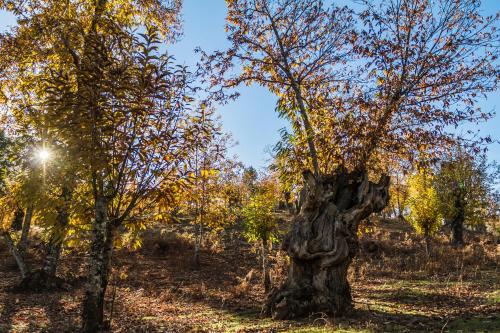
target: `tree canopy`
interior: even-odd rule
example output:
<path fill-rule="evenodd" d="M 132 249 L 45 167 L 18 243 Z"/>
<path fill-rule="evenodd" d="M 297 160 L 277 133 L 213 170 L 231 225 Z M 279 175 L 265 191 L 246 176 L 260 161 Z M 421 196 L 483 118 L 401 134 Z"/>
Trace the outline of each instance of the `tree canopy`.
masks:
<path fill-rule="evenodd" d="M 85 264 L 85 286 L 81 291 L 81 332 L 96 332 L 111 329 L 116 291 L 127 278 L 115 260 L 117 256 L 134 256 L 132 261 L 154 260 L 181 252 L 182 269 L 187 267 L 184 250 L 194 248 L 195 267 L 189 267 L 190 287 L 195 279 L 201 290 L 224 275 L 241 282 L 220 284 L 240 296 L 249 290 L 254 270 L 243 279 L 236 276 L 258 241 L 264 287 L 259 302 L 264 303 L 263 313 L 277 319 L 295 319 L 320 313 L 340 317 L 355 307 L 348 271 L 360 251 L 371 252 L 375 261 L 388 249 L 366 241 L 358 226 L 376 214 L 379 228 L 410 222 L 418 233 L 424 234 L 429 255 L 431 242 L 439 243 L 439 232 L 448 224 L 452 229 L 452 251 L 464 251 L 464 226 L 478 228 L 498 216 L 497 171 L 483 157 L 493 139 L 466 130 L 465 124 L 485 122 L 494 116 L 480 102 L 497 89 L 500 78 L 500 14 L 484 16 L 480 0 L 359 0 L 344 6 L 321 0 L 226 0 L 225 47 L 218 51 L 192 50 L 198 61 L 192 68 L 173 55 L 173 44 L 182 39 L 182 0 L 0 0 L 0 9 L 16 17 L 16 25 L 0 33 L 0 233 L 20 272 L 19 288 L 28 291 L 66 290 L 67 284 L 61 274 L 61 258 L 78 254 Z M 288 122 L 275 145 L 267 168 L 246 167 L 231 151 L 235 143 L 219 118 L 220 107 L 239 97 L 242 86 L 259 85 L 277 100 L 274 111 Z M 207 277 L 202 266 L 222 251 L 235 251 L 240 259 L 230 271 Z M 5 305 L 0 308 L 1 317 L 11 310 Z M 216 261 L 222 267 L 227 264 L 223 255 Z M 414 241 L 405 236 L 402 247 Z M 281 241 L 280 254 L 273 245 Z M 223 290 L 222 308 L 228 293 Z M 165 235 L 175 234 L 176 243 Z M 395 219 L 385 213 L 391 208 Z"/>

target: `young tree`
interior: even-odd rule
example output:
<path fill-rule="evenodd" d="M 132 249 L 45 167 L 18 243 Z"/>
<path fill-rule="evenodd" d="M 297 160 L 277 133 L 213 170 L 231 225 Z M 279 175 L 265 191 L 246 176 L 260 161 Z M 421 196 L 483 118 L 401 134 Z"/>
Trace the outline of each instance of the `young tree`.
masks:
<path fill-rule="evenodd" d="M 496 173 L 489 173 L 487 160 L 485 156 L 480 156 L 476 157 L 459 147 L 455 150 L 450 158 L 442 162 L 435 180 L 435 185 L 439 197 L 441 213 L 447 222 L 449 222 L 452 232 L 452 244 L 456 246 L 464 246 L 463 233 L 464 225 L 474 226 L 483 225 L 489 217 L 490 211 L 489 206 L 494 193 L 494 187 L 496 183 Z"/>
<path fill-rule="evenodd" d="M 243 216 L 245 220 L 245 234 L 248 240 L 253 242 L 258 241 L 261 243 L 262 267 L 263 284 L 265 292 L 269 292 L 271 287 L 271 281 L 269 273 L 268 260 L 268 254 L 269 244 L 277 240 L 275 234 L 277 231 L 277 220 L 274 211 L 278 203 L 278 192 L 275 179 L 263 179 L 255 187 L 255 191 L 251 195 L 248 202 L 243 208 Z"/>
<path fill-rule="evenodd" d="M 26 290 L 43 290 L 43 291 L 60 288 L 62 280 L 58 278 L 56 274 L 65 239 L 70 226 L 72 210 L 72 198 L 74 179 L 66 179 L 63 185 L 58 184 L 49 188 L 44 188 L 45 194 L 41 197 L 43 202 L 38 205 L 39 212 L 37 215 L 39 218 L 38 225 L 42 226 L 49 235 L 46 250 L 45 257 L 41 268 L 30 272 L 21 282 L 20 287 Z"/>
<path fill-rule="evenodd" d="M 15 260 L 23 279 L 28 274 L 29 270 L 24 260 L 24 256 L 29 228 L 25 227 L 30 223 L 22 223 L 25 216 L 24 211 L 16 201 L 16 197 L 12 185 L 11 170 L 13 166 L 11 159 L 13 151 L 13 144 L 11 140 L 7 138 L 3 129 L 0 132 L 0 222 L 0 229 L 2 238 L 6 241 L 7 245 Z M 9 231 L 17 231 L 22 230 L 21 239 L 16 243 Z"/>
<path fill-rule="evenodd" d="M 188 126 L 185 116 L 191 100 L 190 75 L 184 67 L 174 67 L 170 56 L 158 54 L 159 41 L 155 32 L 149 29 L 142 42 L 132 38 L 131 51 L 126 50 L 129 57 L 126 61 L 120 60 L 121 55 L 117 53 L 117 68 L 110 66 L 107 73 L 100 73 L 110 86 L 103 91 L 93 91 L 90 80 L 83 93 L 92 95 L 96 93 L 110 106 L 103 109 L 91 98 L 85 98 L 99 115 L 91 115 L 89 127 L 91 131 L 87 133 L 93 157 L 83 155 L 90 167 L 95 214 L 94 220 L 89 282 L 84 303 L 84 331 L 92 332 L 103 325 L 103 303 L 110 270 L 112 250 L 117 228 L 133 215 L 136 209 L 143 210 L 145 206 L 151 205 L 157 200 L 158 188 L 179 176 L 177 166 L 185 155 L 185 144 L 182 126 Z M 126 70 L 120 74 L 120 68 Z M 99 67 L 92 70 L 100 71 Z"/>
<path fill-rule="evenodd" d="M 6 181 L 8 169 L 10 165 L 9 156 L 10 146 L 11 144 L 9 139 L 7 138 L 3 129 L 0 129 L 0 195 L 4 195 L 6 192 Z"/>
<path fill-rule="evenodd" d="M 394 181 L 391 185 L 389 192 L 390 200 L 390 205 L 392 209 L 393 216 L 400 219 L 404 219 L 404 214 L 406 206 L 408 195 L 408 186 L 406 183 L 406 179 L 400 174 L 398 173 L 393 176 Z"/>
<path fill-rule="evenodd" d="M 408 206 L 410 211 L 407 217 L 408 221 L 412 224 L 418 233 L 424 235 L 426 247 L 426 252 L 429 256 L 431 252 L 431 236 L 439 229 L 441 222 L 441 216 L 439 208 L 439 200 L 437 192 L 434 186 L 434 177 L 430 172 L 424 168 L 421 168 L 413 175 L 408 179 Z"/>
<path fill-rule="evenodd" d="M 385 160 L 383 165 L 387 168 L 391 178 L 391 184 L 389 190 L 389 201 L 388 205 L 384 211 L 388 213 L 392 217 L 404 221 L 405 217 L 404 217 L 407 207 L 408 189 L 408 185 L 407 183 L 409 175 L 407 170 L 411 170 L 411 165 L 408 163 L 403 163 L 400 161 L 395 161 Z"/>
<path fill-rule="evenodd" d="M 457 138 L 446 129 L 465 121 L 487 119 L 490 115 L 475 107 L 479 95 L 496 89 L 499 77 L 497 44 L 498 34 L 493 27 L 498 18 L 482 16 L 477 0 L 413 0 L 365 1 L 366 9 L 359 15 L 362 25 L 361 31 L 354 31 L 355 16 L 349 9 L 326 5 L 320 0 L 229 0 L 226 30 L 231 44 L 228 50 L 204 56 L 203 67 L 208 81 L 217 89 L 219 99 L 235 96 L 226 91 L 241 84 L 255 83 L 266 87 L 279 97 L 277 110 L 291 121 L 300 162 L 294 163 L 313 170 L 303 172 L 306 195 L 293 227 L 284 242 L 284 248 L 292 260 L 287 282 L 268 296 L 267 312 L 276 318 L 287 318 L 307 315 L 313 312 L 343 313 L 353 307 L 346 271 L 358 249 L 356 230 L 359 222 L 387 206 L 389 178 L 383 174 L 377 184 L 369 180 L 368 171 L 389 153 L 412 161 L 422 151 L 439 152 Z"/>
<path fill-rule="evenodd" d="M 224 187 L 224 175 L 231 172 L 232 164 L 227 155 L 230 143 L 230 137 L 222 132 L 221 127 L 217 122 L 213 111 L 202 106 L 200 112 L 191 117 L 192 124 L 185 134 L 186 139 L 193 143 L 186 160 L 188 175 L 187 179 L 189 184 L 186 188 L 183 195 L 184 209 L 195 227 L 195 247 L 194 260 L 195 266 L 199 266 L 199 257 L 205 228 L 220 228 L 235 221 L 227 208 Z"/>
<path fill-rule="evenodd" d="M 21 18 L 19 26 L 4 40 L 7 52 L 18 65 L 17 71 L 25 75 L 13 79 L 36 78 L 47 84 L 39 86 L 45 90 L 41 102 L 45 110 L 44 123 L 50 136 L 64 142 L 73 158 L 86 170 L 84 177 L 91 190 L 93 204 L 92 239 L 88 280 L 83 307 L 83 332 L 94 332 L 103 327 L 104 321 L 103 305 L 110 269 L 113 244 L 117 228 L 133 215 L 136 208 L 146 206 L 156 200 L 160 185 L 178 174 L 176 166 L 184 153 L 182 147 L 182 127 L 188 125 L 183 116 L 191 100 L 190 75 L 184 67 L 174 66 L 171 57 L 158 51 L 159 41 L 170 41 L 178 36 L 180 1 L 119 1 L 115 0 L 81 1 L 64 1 L 38 0 L 16 4 L 10 2 L 4 7 Z M 139 37 L 131 31 L 142 26 L 146 32 Z"/>
<path fill-rule="evenodd" d="M 42 228 L 43 232 L 49 234 L 44 263 L 40 269 L 30 269 L 20 283 L 20 287 L 26 290 L 46 290 L 59 286 L 59 280 L 55 278 L 58 263 L 70 219 L 71 193 L 80 175 L 67 152 L 60 143 L 52 142 L 49 148 L 45 142 L 45 148 L 40 142 L 40 136 L 36 134 L 41 130 L 39 114 L 29 115 L 21 111 L 22 106 L 16 101 L 10 101 L 11 105 L 14 112 L 10 126 L 13 151 L 9 153 L 8 183 L 9 181 L 8 195 L 12 196 L 19 207 L 15 215 L 19 221 L 20 238 L 17 244 L 18 250 L 23 260 L 28 249 L 28 238 L 33 218 L 37 226 Z M 23 92 L 18 92 L 21 97 Z"/>
<path fill-rule="evenodd" d="M 11 221 L 10 227 L 4 224 L 2 232 L 3 236 L 6 240 L 20 270 L 22 281 L 29 277 L 31 272 L 25 260 L 29 244 L 29 238 L 32 222 L 32 218 L 35 214 L 40 204 L 44 199 L 42 194 L 43 186 L 43 180 L 40 166 L 35 159 L 28 155 L 33 152 L 24 146 L 26 142 L 19 137 L 6 139 L 2 152 L 5 159 L 4 170 L 1 181 L 3 186 L 0 196 L 3 197 L 4 205 L 4 213 L 7 218 L 7 223 Z M 20 230 L 20 235 L 14 235 Z"/>
<path fill-rule="evenodd" d="M 246 188 L 248 193 L 250 194 L 254 192 L 256 184 L 258 178 L 258 174 L 254 167 L 251 166 L 244 169 L 242 177 L 242 182 Z"/>
<path fill-rule="evenodd" d="M 19 246 L 15 242 L 10 234 L 7 230 L 9 224 L 15 216 L 15 208 L 14 202 L 10 196 L 6 195 L 0 196 L 0 218 L 1 236 L 5 241 L 9 250 L 13 256 L 19 269 L 22 279 L 30 272 L 24 260 L 23 254 L 19 250 Z"/>

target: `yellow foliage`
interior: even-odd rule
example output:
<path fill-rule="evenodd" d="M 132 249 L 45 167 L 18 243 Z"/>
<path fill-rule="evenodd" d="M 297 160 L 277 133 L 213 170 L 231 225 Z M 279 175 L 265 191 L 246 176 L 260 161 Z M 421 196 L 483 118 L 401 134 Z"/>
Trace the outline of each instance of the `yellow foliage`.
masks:
<path fill-rule="evenodd" d="M 409 188 L 408 192 L 408 205 L 410 212 L 408 216 L 408 220 L 420 234 L 425 234 L 430 235 L 437 231 L 440 225 L 441 219 L 440 209 L 438 196 L 433 184 L 433 177 L 428 170 L 423 169 L 419 169 L 416 173 L 409 178 L 408 183 Z"/>

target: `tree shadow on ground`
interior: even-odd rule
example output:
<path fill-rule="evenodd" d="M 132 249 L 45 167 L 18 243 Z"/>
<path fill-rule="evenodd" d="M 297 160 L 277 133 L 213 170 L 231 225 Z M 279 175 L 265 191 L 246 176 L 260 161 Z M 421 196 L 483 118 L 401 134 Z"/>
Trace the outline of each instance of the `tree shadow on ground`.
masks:
<path fill-rule="evenodd" d="M 0 302 L 2 309 L 0 313 L 0 332 L 16 332 L 20 331 L 35 332 L 74 332 L 79 326 L 76 320 L 79 316 L 74 313 L 79 310 L 79 301 L 75 302 L 76 306 L 71 306 L 70 302 L 62 302 L 67 292 L 45 292 L 41 293 L 21 292 L 12 289 L 3 291 L 4 297 Z"/>
<path fill-rule="evenodd" d="M 343 327 L 378 332 L 423 331 L 440 329 L 446 322 L 438 316 L 421 313 L 411 313 L 376 307 L 357 306 L 356 310 L 346 316 L 338 318 L 320 315 L 297 321 L 274 321 L 260 316 L 262 302 L 265 297 L 262 291 L 255 293 L 239 294 L 234 291 L 240 277 L 253 268 L 259 270 L 257 258 L 242 258 L 232 252 L 214 255 L 208 252 L 202 252 L 202 263 L 198 270 L 187 264 L 185 255 L 171 255 L 161 259 L 144 256 L 139 260 L 127 257 L 117 259 L 118 267 L 130 266 L 132 276 L 122 283 L 151 305 L 144 309 L 144 314 L 137 316 L 138 308 L 132 304 L 118 298 L 116 309 L 118 313 L 116 318 L 127 318 L 131 324 L 149 330 L 167 328 L 173 330 L 177 327 L 181 327 L 203 331 L 219 331 L 245 329 L 255 330 L 272 328 L 281 329 L 289 327 L 300 327 L 306 325 Z M 370 302 L 387 301 L 400 301 L 393 289 L 369 296 Z M 424 302 L 410 292 L 401 301 L 418 309 Z M 185 308 L 169 309 L 163 312 L 154 311 L 154 307 L 161 306 L 155 301 L 176 304 Z M 258 279 L 253 285 L 259 284 Z"/>
<path fill-rule="evenodd" d="M 9 332 L 13 329 L 12 324 L 12 318 L 15 313 L 16 309 L 15 303 L 15 299 L 9 296 L 7 298 L 7 296 L 3 298 L 0 302 L 1 309 L 0 312 L 0 332 Z M 9 294 L 4 294 L 7 295 Z"/>
<path fill-rule="evenodd" d="M 438 290 L 434 291 L 417 289 L 411 289 L 411 287 L 405 287 L 405 288 L 382 290 L 378 290 L 370 295 L 370 298 L 374 300 L 375 302 L 380 301 L 409 306 L 416 308 L 426 308 L 445 307 L 449 310 L 459 310 L 471 305 L 472 304 L 483 304 L 487 301 L 485 297 L 465 295 L 445 293 Z"/>
<path fill-rule="evenodd" d="M 79 301 L 73 296 L 80 291 L 73 287 L 69 290 L 62 290 L 38 292 L 27 291 L 18 289 L 21 278 L 16 266 L 9 263 L 11 259 L 7 254 L 1 258 L 0 265 L 0 332 L 75 332 L 79 326 L 76 320 L 80 317 L 76 314 L 80 307 Z M 35 261 L 30 261 L 31 267 L 36 267 L 39 263 Z"/>
<path fill-rule="evenodd" d="M 445 320 L 437 316 L 414 313 L 391 312 L 382 310 L 362 309 L 356 309 L 350 314 L 343 318 L 339 318 L 339 325 L 343 322 L 350 325 L 352 328 L 363 329 L 368 329 L 374 332 L 415 332 L 432 331 L 440 328 L 445 324 Z"/>

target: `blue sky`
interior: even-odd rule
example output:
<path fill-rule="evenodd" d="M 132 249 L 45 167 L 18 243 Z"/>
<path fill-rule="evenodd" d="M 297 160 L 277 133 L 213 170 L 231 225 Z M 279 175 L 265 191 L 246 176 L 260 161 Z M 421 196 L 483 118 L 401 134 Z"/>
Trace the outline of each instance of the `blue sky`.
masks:
<path fill-rule="evenodd" d="M 238 155 L 240 160 L 247 165 L 252 165 L 258 168 L 265 166 L 270 155 L 265 150 L 278 142 L 278 130 L 286 125 L 286 121 L 279 118 L 274 111 L 276 98 L 265 89 L 257 86 L 240 88 L 241 95 L 239 99 L 220 108 L 224 129 L 232 134 L 234 138 L 238 143 L 233 149 L 234 154 Z M 226 9 L 225 0 L 184 0 L 183 16 L 184 24 L 184 36 L 182 40 L 170 49 L 179 62 L 189 65 L 196 64 L 198 57 L 193 50 L 198 46 L 207 51 L 222 49 L 227 45 L 224 28 Z M 497 115 L 487 123 L 476 125 L 468 125 L 467 128 L 480 129 L 482 135 L 491 135 L 493 139 L 500 140 L 500 115 Z M 487 100 L 480 104 L 486 110 L 500 110 L 500 91 L 489 95 Z M 500 0 L 483 0 L 484 14 L 492 14 L 500 11 Z M 16 23 L 12 17 L 0 11 L 0 30 Z M 489 159 L 500 161 L 500 144 L 496 143 L 491 145 L 488 155 Z"/>

